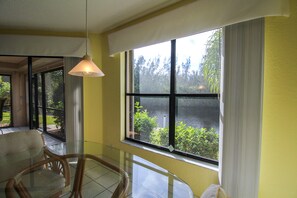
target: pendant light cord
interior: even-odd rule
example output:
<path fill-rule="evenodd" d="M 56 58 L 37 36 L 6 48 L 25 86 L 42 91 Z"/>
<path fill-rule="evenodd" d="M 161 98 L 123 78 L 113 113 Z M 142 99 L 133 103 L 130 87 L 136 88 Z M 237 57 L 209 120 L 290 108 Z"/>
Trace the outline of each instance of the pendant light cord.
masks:
<path fill-rule="evenodd" d="M 86 36 L 86 55 L 88 55 L 88 16 L 87 12 L 88 6 L 88 0 L 86 0 L 86 4 L 85 17 L 85 22 Z"/>

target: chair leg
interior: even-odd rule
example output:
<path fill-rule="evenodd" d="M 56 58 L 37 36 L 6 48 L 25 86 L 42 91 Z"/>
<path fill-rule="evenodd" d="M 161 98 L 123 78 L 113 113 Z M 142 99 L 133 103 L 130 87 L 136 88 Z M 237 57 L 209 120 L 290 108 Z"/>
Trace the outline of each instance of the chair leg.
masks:
<path fill-rule="evenodd" d="M 74 198 L 82 197 L 81 191 L 82 189 L 82 185 L 84 173 L 85 162 L 85 158 L 83 157 L 79 157 L 81 158 L 78 158 L 77 168 L 76 169 L 75 178 L 71 195 L 70 196 L 70 197 L 74 196 Z"/>

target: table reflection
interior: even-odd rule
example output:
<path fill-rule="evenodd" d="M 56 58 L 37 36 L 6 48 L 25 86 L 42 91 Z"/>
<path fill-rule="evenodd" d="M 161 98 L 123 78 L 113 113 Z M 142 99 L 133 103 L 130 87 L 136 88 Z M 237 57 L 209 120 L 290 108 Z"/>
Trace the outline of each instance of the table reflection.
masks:
<path fill-rule="evenodd" d="M 180 198 L 193 198 L 193 193 L 189 186 L 174 175 L 170 173 L 165 169 L 136 155 L 131 154 L 115 148 L 92 142 L 71 142 L 67 143 L 62 143 L 49 146 L 49 150 L 58 155 L 77 154 L 90 154 L 100 158 L 127 172 L 129 176 L 129 185 L 128 196 L 138 198 L 165 198 L 169 197 Z M 118 177 L 115 173 L 97 164 L 97 165 L 90 161 L 86 161 L 84 172 L 82 191 L 83 197 L 111 197 L 111 196 L 117 185 Z M 75 158 L 73 161 L 70 161 L 72 172 L 75 172 L 76 166 Z"/>

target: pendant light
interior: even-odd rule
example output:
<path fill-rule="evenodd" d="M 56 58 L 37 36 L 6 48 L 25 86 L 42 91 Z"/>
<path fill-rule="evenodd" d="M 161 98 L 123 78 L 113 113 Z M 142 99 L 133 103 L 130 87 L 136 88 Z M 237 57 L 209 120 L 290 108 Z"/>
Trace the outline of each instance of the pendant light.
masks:
<path fill-rule="evenodd" d="M 88 54 L 88 16 L 87 12 L 88 6 L 88 0 L 86 0 L 86 3 L 85 20 L 86 40 L 86 54 L 82 59 L 72 70 L 68 72 L 68 74 L 76 76 L 87 77 L 101 77 L 105 75 L 96 65 L 92 60 L 92 59 Z"/>

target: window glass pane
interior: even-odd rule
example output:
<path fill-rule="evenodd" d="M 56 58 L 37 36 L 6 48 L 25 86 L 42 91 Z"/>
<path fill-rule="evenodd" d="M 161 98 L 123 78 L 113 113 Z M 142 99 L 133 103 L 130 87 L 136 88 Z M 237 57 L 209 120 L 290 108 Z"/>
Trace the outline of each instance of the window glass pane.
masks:
<path fill-rule="evenodd" d="M 43 131 L 43 119 L 42 108 L 38 108 L 39 123 L 39 125 L 38 129 L 42 131 Z"/>
<path fill-rule="evenodd" d="M 65 139 L 64 122 L 64 88 L 63 70 L 61 69 L 59 70 L 53 71 L 45 73 L 45 83 L 46 105 L 46 128 L 47 132 L 52 134 L 60 138 Z"/>
<path fill-rule="evenodd" d="M 11 106 L 11 76 L 5 75 L 0 75 L 0 96 L 1 102 L 4 101 L 1 112 L 2 113 L 0 123 L 0 127 L 4 127 L 11 126 L 11 117 L 12 119 L 11 113 L 12 115 Z"/>
<path fill-rule="evenodd" d="M 38 75 L 37 73 L 37 77 L 38 91 L 38 106 L 41 107 L 42 107 L 42 80 L 40 72 Z"/>
<path fill-rule="evenodd" d="M 56 70 L 56 71 L 45 73 L 45 83 L 46 103 L 46 107 L 49 108 L 60 108 L 59 106 L 60 102 L 63 106 L 64 104 L 64 94 L 63 70 Z"/>
<path fill-rule="evenodd" d="M 158 44 L 133 50 L 133 54 L 134 54 L 130 70 L 128 70 L 128 75 L 130 80 L 127 87 L 127 91 L 130 93 L 169 93 L 170 89 L 170 64 L 171 58 L 170 60 L 171 50 L 171 42 L 167 42 Z"/>
<path fill-rule="evenodd" d="M 64 110 L 52 109 L 47 108 L 46 114 L 47 132 L 52 134 L 63 139 L 65 139 L 64 124 Z"/>
<path fill-rule="evenodd" d="M 127 113 L 127 117 L 129 117 L 127 125 L 127 137 L 138 140 L 161 146 L 168 146 L 168 140 L 169 134 L 168 136 L 169 107 L 169 99 L 166 97 L 134 97 L 130 96 L 132 97 L 127 97 L 127 106 L 128 108 Z"/>
<path fill-rule="evenodd" d="M 221 30 L 221 29 L 211 31 L 179 39 L 176 40 L 176 89 L 177 93 L 219 93 L 220 71 L 221 60 L 220 58 Z"/>
<path fill-rule="evenodd" d="M 175 149 L 181 151 L 203 157 L 211 159 L 218 160 L 219 140 L 219 102 L 218 98 L 178 98 L 176 106 L 177 110 L 176 118 L 175 135 Z"/>
<path fill-rule="evenodd" d="M 33 126 L 36 126 L 37 125 L 36 121 L 37 123 L 37 117 L 36 117 L 37 115 L 35 114 L 36 110 L 36 102 L 38 102 L 34 100 L 36 99 L 35 96 L 37 93 L 35 91 L 36 87 L 34 86 L 36 86 L 35 81 L 36 80 L 34 74 L 32 77 L 32 110 L 33 114 L 32 118 Z"/>
<path fill-rule="evenodd" d="M 175 139 L 174 149 L 172 152 L 184 155 L 193 156 L 200 156 L 209 162 L 214 163 L 218 160 L 219 140 L 219 101 L 217 96 L 220 92 L 221 58 L 221 43 L 222 29 L 218 29 L 179 39 L 176 39 L 176 60 L 171 63 L 173 51 L 171 51 L 173 42 L 167 42 L 142 48 L 136 49 L 128 53 L 127 78 L 127 110 L 126 114 L 127 120 L 127 129 L 126 136 L 137 141 L 146 142 L 155 145 L 168 148 L 169 144 L 169 139 Z M 175 81 L 170 83 L 170 75 L 172 70 L 175 70 Z M 174 126 L 169 132 L 169 117 L 174 118 L 170 120 Z M 169 98 L 175 99 L 175 104 L 171 103 L 169 108 Z M 169 109 L 171 109 L 173 114 L 169 116 Z M 156 94 L 165 94 L 161 96 Z"/>

